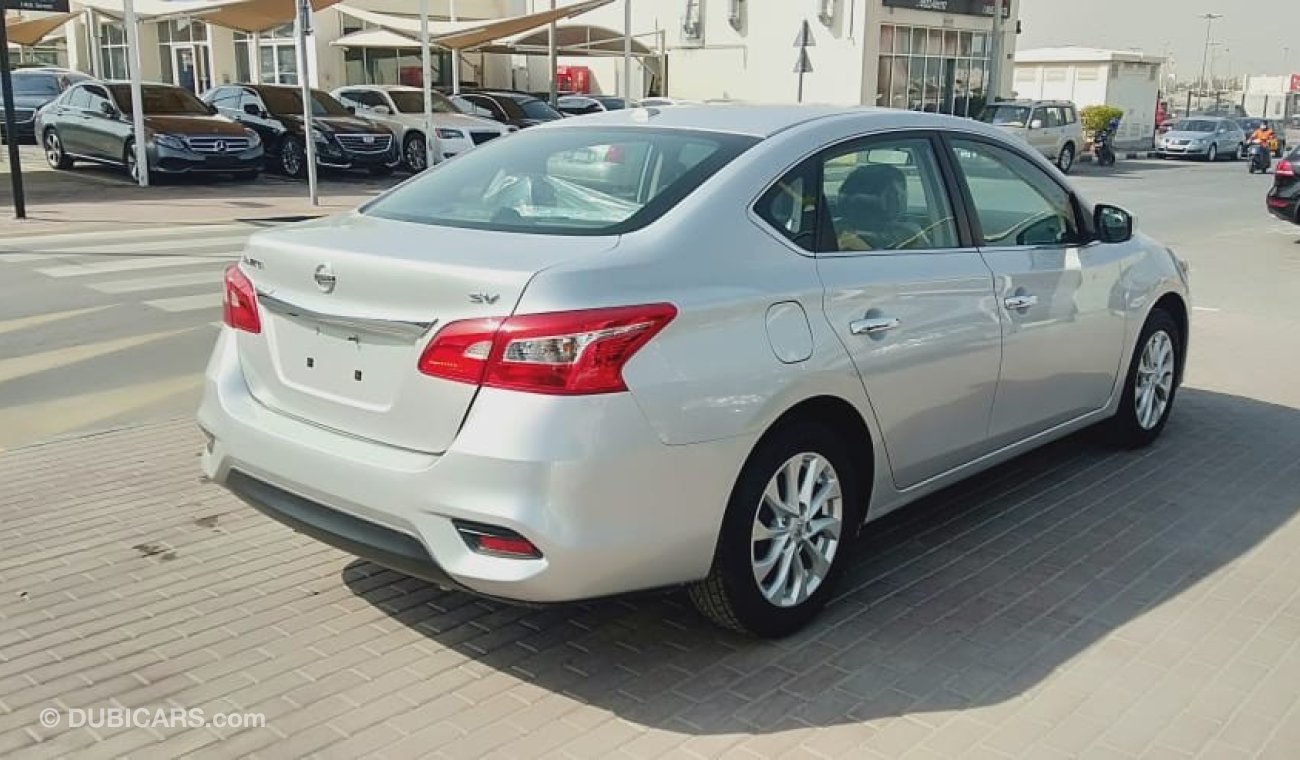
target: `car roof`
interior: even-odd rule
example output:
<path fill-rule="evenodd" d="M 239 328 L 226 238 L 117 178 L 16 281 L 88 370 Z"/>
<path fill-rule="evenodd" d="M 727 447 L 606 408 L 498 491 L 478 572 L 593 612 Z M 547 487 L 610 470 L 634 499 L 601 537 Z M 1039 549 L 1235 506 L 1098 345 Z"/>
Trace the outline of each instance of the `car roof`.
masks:
<path fill-rule="evenodd" d="M 978 122 L 949 116 L 875 107 L 819 105 L 766 105 L 737 104 L 733 105 L 680 105 L 669 107 L 643 107 L 600 112 L 582 117 L 582 124 L 590 125 L 653 127 L 721 132 L 765 138 L 788 129 L 821 119 L 839 116 L 854 116 L 866 120 L 888 121 L 891 126 L 903 122 L 910 128 L 943 128 L 958 123 L 970 131 L 983 132 Z"/>

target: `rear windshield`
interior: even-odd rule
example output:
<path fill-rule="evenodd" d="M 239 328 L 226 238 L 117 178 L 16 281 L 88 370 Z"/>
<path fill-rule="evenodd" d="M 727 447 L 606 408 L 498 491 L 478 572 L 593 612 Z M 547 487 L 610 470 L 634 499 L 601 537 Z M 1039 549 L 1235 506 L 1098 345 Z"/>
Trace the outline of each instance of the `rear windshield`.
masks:
<path fill-rule="evenodd" d="M 518 99 L 517 102 L 524 114 L 525 118 L 540 120 L 554 120 L 563 117 L 559 113 L 548 104 L 536 99 Z"/>
<path fill-rule="evenodd" d="M 596 235 L 621 234 L 647 225 L 671 209 L 701 183 L 758 141 L 755 137 L 650 128 L 574 128 L 526 130 L 492 142 L 445 163 L 372 202 L 362 212 L 374 216 L 418 223 L 490 230 L 565 235 Z"/>
<path fill-rule="evenodd" d="M 1030 108 L 1024 106 L 1002 105 L 986 107 L 980 117 L 980 121 L 994 125 L 1013 126 L 1023 127 L 1029 122 Z"/>
<path fill-rule="evenodd" d="M 1210 120 L 1184 120 L 1176 123 L 1173 128 L 1173 131 L 1188 132 L 1215 132 L 1218 122 Z"/>
<path fill-rule="evenodd" d="M 55 76 L 44 74 L 30 74 L 24 75 L 15 72 L 12 77 L 14 93 L 18 95 L 58 95 L 60 91 L 58 80 Z"/>

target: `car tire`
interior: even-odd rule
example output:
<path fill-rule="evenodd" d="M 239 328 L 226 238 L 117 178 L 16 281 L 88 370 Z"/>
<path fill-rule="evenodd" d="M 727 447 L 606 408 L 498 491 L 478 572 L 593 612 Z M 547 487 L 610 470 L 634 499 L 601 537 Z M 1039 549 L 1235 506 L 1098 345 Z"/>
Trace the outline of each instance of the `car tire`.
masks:
<path fill-rule="evenodd" d="M 746 461 L 730 496 L 709 576 L 689 587 L 689 596 L 700 613 L 720 627 L 771 639 L 791 634 L 811 621 L 830 598 L 860 523 L 862 498 L 854 459 L 842 438 L 819 421 L 798 421 L 784 425 L 765 436 Z"/>
<path fill-rule="evenodd" d="M 73 167 L 74 162 L 65 152 L 60 138 L 56 130 L 52 128 L 46 131 L 43 140 L 43 146 L 45 150 L 46 159 L 51 168 L 59 170 L 66 170 Z"/>
<path fill-rule="evenodd" d="M 1069 174 L 1075 162 L 1075 148 L 1073 143 L 1067 142 L 1062 148 L 1057 158 L 1056 163 L 1058 167 L 1063 174 Z"/>
<path fill-rule="evenodd" d="M 1119 447 L 1133 449 L 1148 446 L 1160 436 L 1172 411 L 1181 378 L 1183 339 L 1182 332 L 1173 316 L 1158 306 L 1149 316 L 1140 334 L 1131 360 L 1118 410 L 1108 423 L 1110 438 Z"/>
<path fill-rule="evenodd" d="M 138 183 L 139 179 L 138 174 L 137 156 L 133 139 L 128 139 L 124 145 L 123 160 L 123 165 L 130 180 L 134 183 Z"/>
<path fill-rule="evenodd" d="M 419 133 L 413 132 L 404 137 L 402 153 L 404 166 L 412 173 L 419 173 L 427 167 L 427 150 L 424 136 Z"/>
<path fill-rule="evenodd" d="M 1219 158 L 1217 144 L 1211 144 L 1206 155 L 1206 161 L 1210 163 L 1218 162 Z"/>
<path fill-rule="evenodd" d="M 281 173 L 288 177 L 300 179 L 307 175 L 307 164 L 305 148 L 301 139 L 294 136 L 284 138 L 279 152 L 278 167 Z"/>
<path fill-rule="evenodd" d="M 387 177 L 394 173 L 394 167 L 379 165 L 381 166 L 371 166 L 368 170 L 370 175 L 376 177 Z"/>

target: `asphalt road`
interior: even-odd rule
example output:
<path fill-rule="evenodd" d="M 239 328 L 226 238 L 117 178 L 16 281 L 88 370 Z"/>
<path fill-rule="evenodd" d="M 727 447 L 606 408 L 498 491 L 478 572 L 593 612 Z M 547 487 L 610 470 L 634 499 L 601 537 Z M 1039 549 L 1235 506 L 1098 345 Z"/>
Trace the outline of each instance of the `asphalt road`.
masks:
<path fill-rule="evenodd" d="M 73 228 L 54 236 L 0 238 L 0 450 L 52 438 L 139 422 L 189 415 L 197 404 L 201 373 L 220 323 L 221 271 L 238 253 L 253 224 L 152 227 L 134 232 Z M 1193 349 L 1213 340 L 1220 355 L 1240 363 L 1240 377 L 1226 381 L 1258 399 L 1284 400 L 1300 375 L 1300 354 L 1254 336 L 1269 333 L 1279 320 L 1300 330 L 1300 230 L 1268 216 L 1262 199 L 1272 178 L 1247 174 L 1244 163 L 1203 164 L 1130 160 L 1106 169 L 1083 165 L 1076 169 L 1076 184 L 1089 199 L 1119 204 L 1137 214 L 1139 229 L 1169 244 L 1192 265 L 1196 311 Z M 1193 356 L 1188 380 L 1195 381 L 1199 369 Z"/>

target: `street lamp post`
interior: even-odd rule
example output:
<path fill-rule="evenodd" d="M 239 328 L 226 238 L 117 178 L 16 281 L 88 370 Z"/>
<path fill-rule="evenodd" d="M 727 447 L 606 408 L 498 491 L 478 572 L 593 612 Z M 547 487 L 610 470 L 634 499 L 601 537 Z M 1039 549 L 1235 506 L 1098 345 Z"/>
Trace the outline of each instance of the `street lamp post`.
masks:
<path fill-rule="evenodd" d="M 1209 56 L 1212 26 L 1213 22 L 1218 19 L 1223 18 L 1223 14 L 1210 13 L 1206 13 L 1199 16 L 1207 21 L 1207 25 L 1206 40 L 1203 55 L 1203 60 L 1200 79 L 1200 85 L 1202 93 L 1200 103 L 1203 108 L 1203 100 L 1206 87 L 1206 70 L 1209 60 Z"/>

